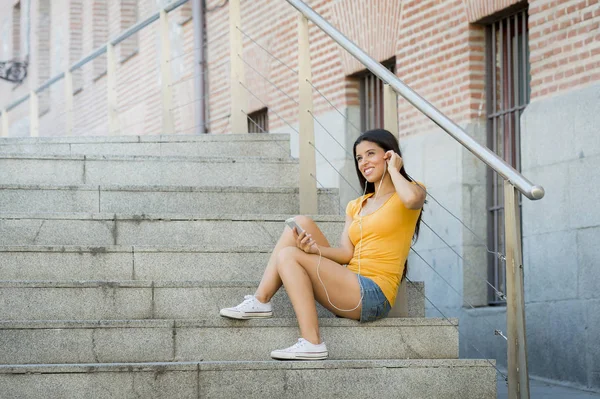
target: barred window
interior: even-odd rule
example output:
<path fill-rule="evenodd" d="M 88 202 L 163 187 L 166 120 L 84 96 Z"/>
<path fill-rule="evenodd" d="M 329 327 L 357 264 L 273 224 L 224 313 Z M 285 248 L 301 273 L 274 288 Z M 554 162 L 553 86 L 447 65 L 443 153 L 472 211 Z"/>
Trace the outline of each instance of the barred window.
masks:
<path fill-rule="evenodd" d="M 384 83 L 376 76 L 371 72 L 367 70 L 356 75 L 360 80 L 360 92 L 359 96 L 360 102 L 361 128 L 362 132 L 369 130 L 384 127 L 384 101 L 383 93 Z M 395 58 L 381 63 L 393 73 L 395 70 Z"/>
<path fill-rule="evenodd" d="M 268 118 L 268 108 L 264 108 L 257 111 L 253 112 L 248 115 L 248 133 L 265 133 L 269 131 Z"/>
<path fill-rule="evenodd" d="M 527 9 L 524 9 L 496 21 L 486 27 L 486 81 L 487 103 L 487 138 L 489 148 L 517 170 L 521 168 L 520 139 L 520 118 L 530 99 L 530 71 L 528 47 Z M 505 253 L 504 232 L 504 211 L 503 178 L 488 168 L 488 186 L 487 203 L 488 225 L 488 246 L 495 252 Z M 501 292 L 506 292 L 506 281 L 505 264 L 496 256 L 490 254 L 488 260 L 489 281 Z M 489 304 L 504 304 L 490 287 L 489 291 Z"/>

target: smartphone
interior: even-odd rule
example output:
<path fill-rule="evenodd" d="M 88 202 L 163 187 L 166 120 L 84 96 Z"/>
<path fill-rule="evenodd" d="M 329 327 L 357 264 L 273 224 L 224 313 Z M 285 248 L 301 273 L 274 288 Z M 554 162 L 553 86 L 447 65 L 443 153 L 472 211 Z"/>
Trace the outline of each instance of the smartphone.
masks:
<path fill-rule="evenodd" d="M 298 234 L 299 236 L 303 231 L 304 233 L 304 229 L 301 228 L 299 224 L 298 225 L 294 219 L 295 218 L 290 218 L 285 221 L 286 225 L 292 229 L 292 231 L 295 227 Z"/>

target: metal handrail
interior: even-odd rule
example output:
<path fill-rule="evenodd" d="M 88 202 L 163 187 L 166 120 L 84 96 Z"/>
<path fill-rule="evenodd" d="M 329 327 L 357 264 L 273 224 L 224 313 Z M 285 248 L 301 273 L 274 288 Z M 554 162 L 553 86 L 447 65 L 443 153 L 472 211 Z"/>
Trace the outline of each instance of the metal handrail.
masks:
<path fill-rule="evenodd" d="M 310 7 L 301 0 L 285 0 L 310 20 L 359 61 L 374 74 L 387 83 L 398 93 L 482 161 L 512 184 L 529 199 L 536 200 L 543 198 L 545 192 L 543 186 L 535 185 L 496 154 L 476 141 L 461 128 L 431 104 L 411 89 L 395 75 L 346 37 Z"/>
<path fill-rule="evenodd" d="M 128 38 L 159 19 L 161 11 L 163 10 L 168 13 L 188 2 L 190 0 L 177 0 L 163 7 L 162 9 L 144 20 L 139 22 L 128 29 L 124 31 L 115 38 L 111 40 L 107 43 L 96 49 L 69 67 L 67 71 L 72 72 L 80 68 L 89 62 L 107 52 L 107 44 L 110 44 L 114 46 L 122 42 Z M 37 88 L 33 90 L 36 93 L 40 93 L 44 90 L 65 77 L 65 72 L 62 72 L 49 79 Z M 29 93 L 16 100 L 5 107 L 5 111 L 7 112 L 15 108 L 29 99 L 31 93 Z"/>

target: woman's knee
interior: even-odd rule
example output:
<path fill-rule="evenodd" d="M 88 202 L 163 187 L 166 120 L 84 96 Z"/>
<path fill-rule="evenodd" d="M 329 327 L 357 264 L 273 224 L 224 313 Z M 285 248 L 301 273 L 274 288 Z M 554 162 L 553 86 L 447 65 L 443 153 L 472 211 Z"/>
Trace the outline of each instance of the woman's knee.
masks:
<path fill-rule="evenodd" d="M 298 215 L 294 217 L 294 218 L 296 222 L 297 223 L 302 227 L 305 229 L 311 226 L 316 224 L 313 219 L 307 216 L 303 215 Z"/>
<path fill-rule="evenodd" d="M 276 262 L 277 270 L 281 270 L 285 265 L 290 263 L 290 261 L 297 262 L 297 258 L 301 250 L 294 246 L 289 246 L 287 247 L 281 248 L 277 254 Z"/>

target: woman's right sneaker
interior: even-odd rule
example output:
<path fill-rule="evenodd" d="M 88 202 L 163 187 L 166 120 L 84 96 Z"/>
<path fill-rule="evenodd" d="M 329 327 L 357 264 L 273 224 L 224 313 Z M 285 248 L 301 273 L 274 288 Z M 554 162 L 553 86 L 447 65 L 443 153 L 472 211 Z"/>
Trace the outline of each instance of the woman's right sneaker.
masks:
<path fill-rule="evenodd" d="M 266 303 L 262 303 L 256 299 L 254 295 L 246 295 L 242 303 L 234 307 L 221 309 L 220 314 L 222 316 L 235 319 L 269 318 L 272 317 L 272 309 L 271 302 Z"/>
<path fill-rule="evenodd" d="M 300 338 L 297 343 L 288 348 L 272 351 L 270 356 L 274 359 L 283 360 L 324 360 L 328 358 L 328 351 L 324 342 L 316 345 L 302 338 Z"/>

